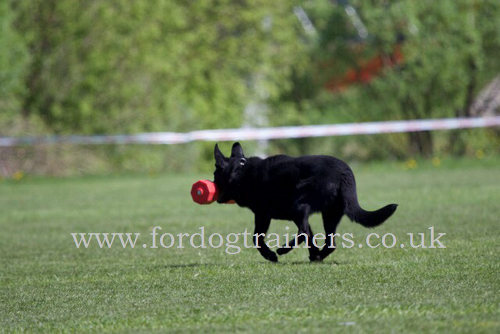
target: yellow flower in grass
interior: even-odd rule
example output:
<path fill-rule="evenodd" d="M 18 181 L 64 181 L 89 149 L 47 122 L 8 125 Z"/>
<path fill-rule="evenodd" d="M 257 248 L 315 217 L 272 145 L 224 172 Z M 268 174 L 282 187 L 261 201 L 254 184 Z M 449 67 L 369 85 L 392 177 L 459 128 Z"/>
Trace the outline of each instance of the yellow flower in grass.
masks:
<path fill-rule="evenodd" d="M 408 169 L 413 169 L 417 168 L 417 161 L 414 159 L 410 159 L 405 162 L 405 168 Z"/>
<path fill-rule="evenodd" d="M 432 158 L 432 165 L 435 167 L 439 167 L 441 165 L 441 161 L 439 157 L 436 157 Z"/>
<path fill-rule="evenodd" d="M 476 158 L 479 159 L 483 159 L 484 157 L 484 151 L 482 149 L 478 149 L 475 153 Z"/>
<path fill-rule="evenodd" d="M 13 179 L 17 181 L 19 181 L 24 177 L 24 173 L 21 171 L 16 171 L 12 176 Z"/>

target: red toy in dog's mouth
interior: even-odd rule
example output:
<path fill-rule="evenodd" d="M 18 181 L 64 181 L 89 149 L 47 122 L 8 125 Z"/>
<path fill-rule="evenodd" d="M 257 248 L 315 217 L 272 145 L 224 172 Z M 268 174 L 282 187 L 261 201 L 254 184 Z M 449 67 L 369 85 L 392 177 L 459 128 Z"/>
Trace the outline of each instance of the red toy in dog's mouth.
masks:
<path fill-rule="evenodd" d="M 193 201 L 199 204 L 209 204 L 217 200 L 218 192 L 215 183 L 209 180 L 199 180 L 192 185 L 191 194 Z M 233 199 L 229 201 L 224 203 L 231 204 L 235 203 Z"/>

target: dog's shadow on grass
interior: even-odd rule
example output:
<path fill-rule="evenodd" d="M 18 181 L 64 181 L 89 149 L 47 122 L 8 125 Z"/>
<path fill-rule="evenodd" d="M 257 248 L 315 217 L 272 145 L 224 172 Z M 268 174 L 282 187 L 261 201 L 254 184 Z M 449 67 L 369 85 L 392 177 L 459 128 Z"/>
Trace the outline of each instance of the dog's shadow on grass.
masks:
<path fill-rule="evenodd" d="M 160 267 L 172 269 L 185 268 L 213 267 L 231 267 L 235 266 L 248 265 L 248 263 L 235 264 L 215 263 L 180 263 L 176 264 L 164 264 Z M 255 264 L 275 265 L 280 266 L 285 266 L 308 265 L 333 266 L 341 265 L 344 264 L 337 261 L 319 262 L 312 262 L 306 260 L 302 261 L 293 261 L 287 262 L 285 261 L 276 263 L 262 262 L 255 262 Z"/>
<path fill-rule="evenodd" d="M 284 265 L 320 265 L 325 266 L 330 265 L 339 265 L 343 264 L 337 261 L 319 262 L 312 262 L 305 260 L 303 261 L 298 261 L 284 262 L 280 262 L 277 264 Z"/>
<path fill-rule="evenodd" d="M 217 266 L 221 267 L 225 265 L 221 263 L 184 263 L 182 264 L 166 264 L 160 265 L 160 267 L 172 269 L 183 268 L 188 268 L 207 267 Z"/>

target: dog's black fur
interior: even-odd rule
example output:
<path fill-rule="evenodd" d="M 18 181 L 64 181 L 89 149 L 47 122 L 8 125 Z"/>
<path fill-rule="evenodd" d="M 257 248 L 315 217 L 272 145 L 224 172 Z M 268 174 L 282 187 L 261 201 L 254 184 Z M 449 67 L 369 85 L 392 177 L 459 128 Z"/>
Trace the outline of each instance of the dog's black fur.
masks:
<path fill-rule="evenodd" d="M 355 180 L 352 170 L 345 162 L 331 156 L 305 156 L 295 158 L 283 155 L 278 155 L 263 159 L 256 157 L 246 158 L 239 143 L 234 142 L 230 158 L 224 157 L 216 143 L 214 151 L 215 163 L 214 181 L 218 189 L 218 202 L 223 203 L 233 199 L 239 206 L 250 208 L 255 215 L 254 243 L 263 257 L 273 262 L 277 262 L 277 255 L 267 247 L 264 241 L 271 219 L 291 220 L 297 225 L 300 238 L 291 238 L 290 243 L 278 248 L 277 253 L 282 255 L 290 251 L 297 240 L 299 244 L 307 239 L 312 242 L 312 233 L 308 220 L 309 215 L 316 212 L 321 212 L 326 235 L 334 234 L 341 217 L 345 214 L 351 219 L 366 227 L 374 227 L 381 224 L 395 212 L 397 205 L 391 204 L 375 211 L 366 211 L 361 208 L 357 199 Z M 335 250 L 334 238 L 328 238 L 321 251 L 308 241 L 310 261 L 321 261 Z"/>

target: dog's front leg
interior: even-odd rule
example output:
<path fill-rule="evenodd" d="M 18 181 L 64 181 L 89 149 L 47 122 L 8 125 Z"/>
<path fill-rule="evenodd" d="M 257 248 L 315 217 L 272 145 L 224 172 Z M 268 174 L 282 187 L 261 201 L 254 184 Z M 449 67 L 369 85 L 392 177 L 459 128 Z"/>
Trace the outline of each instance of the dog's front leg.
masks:
<path fill-rule="evenodd" d="M 265 215 L 255 214 L 255 227 L 254 231 L 253 240 L 254 244 L 264 258 L 272 262 L 277 262 L 278 260 L 276 253 L 275 253 L 269 249 L 265 242 L 265 236 L 269 228 L 270 223 L 271 219 Z"/>

